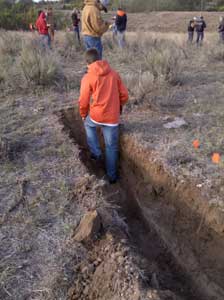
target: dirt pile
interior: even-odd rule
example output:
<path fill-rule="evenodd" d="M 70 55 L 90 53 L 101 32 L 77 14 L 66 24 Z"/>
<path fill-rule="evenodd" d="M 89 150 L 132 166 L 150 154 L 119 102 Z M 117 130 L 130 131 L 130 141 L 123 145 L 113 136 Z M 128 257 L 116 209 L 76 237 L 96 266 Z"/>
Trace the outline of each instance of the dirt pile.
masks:
<path fill-rule="evenodd" d="M 118 226 L 115 228 L 111 228 L 107 230 L 104 226 L 101 236 L 94 240 L 89 239 L 86 245 L 88 252 L 87 258 L 75 266 L 75 272 L 78 274 L 73 287 L 67 292 L 71 300 L 95 300 L 99 299 L 122 300 L 139 300 L 144 298 L 146 300 L 150 299 L 159 300 L 179 300 L 182 299 L 170 291 L 162 290 L 161 289 L 155 275 L 151 278 L 151 288 L 144 273 L 139 267 L 143 263 L 145 263 L 139 255 L 133 252 L 130 241 L 125 232 L 123 232 Z M 89 227 L 88 219 L 86 217 L 81 221 L 82 227 Z M 103 220 L 104 216 L 109 214 L 105 211 L 101 211 Z"/>
<path fill-rule="evenodd" d="M 161 271 L 164 260 L 158 260 L 158 253 L 163 253 L 164 258 L 168 255 L 163 252 L 168 253 L 169 261 L 168 265 L 165 264 L 170 270 L 167 274 L 175 274 L 176 283 L 171 280 L 169 287 L 178 294 L 187 299 L 191 297 L 197 297 L 197 299 L 222 299 L 223 295 L 222 283 L 221 278 L 223 273 L 219 265 L 222 261 L 222 255 L 211 256 L 210 248 L 215 246 L 221 254 L 223 247 L 222 239 L 203 223 L 200 214 L 200 206 L 197 206 L 198 210 L 194 210 L 194 202 L 199 201 L 198 194 L 192 194 L 189 184 L 178 183 L 171 175 L 164 170 L 163 166 L 158 164 L 158 161 L 153 159 L 153 152 L 145 150 L 145 147 L 139 147 L 136 138 L 130 135 L 128 130 L 121 135 L 121 151 L 122 155 L 121 164 L 121 174 L 122 178 L 121 183 L 117 188 L 103 187 L 105 197 L 122 207 L 122 212 L 127 219 L 128 229 L 135 244 L 139 249 L 138 256 L 142 252 L 146 258 L 146 266 L 141 266 L 140 260 L 135 264 L 150 275 L 148 275 L 150 286 L 157 286 L 159 290 L 164 289 L 169 281 L 166 276 L 164 283 L 162 279 L 164 275 Z M 70 134 L 81 147 L 81 153 L 86 152 L 85 141 L 80 137 L 84 137 L 83 127 L 74 110 L 69 109 L 63 112 L 63 122 L 70 131 Z M 83 159 L 90 172 L 94 172 L 99 178 L 103 175 L 90 164 L 86 154 L 84 154 Z M 151 263 L 156 261 L 159 266 L 154 274 Z M 207 268 L 214 271 L 212 278 L 207 271 Z M 142 222 L 145 221 L 148 227 L 144 231 Z M 157 246 L 157 250 L 153 251 L 151 242 Z M 191 203 L 193 204 L 189 208 L 189 194 L 192 198 Z M 151 257 L 157 253 L 154 261 Z M 184 280 L 186 287 L 181 286 Z M 104 299 L 102 295 L 98 299 Z M 189 286 L 187 293 L 186 286 Z M 186 278 L 184 274 L 188 274 Z"/>

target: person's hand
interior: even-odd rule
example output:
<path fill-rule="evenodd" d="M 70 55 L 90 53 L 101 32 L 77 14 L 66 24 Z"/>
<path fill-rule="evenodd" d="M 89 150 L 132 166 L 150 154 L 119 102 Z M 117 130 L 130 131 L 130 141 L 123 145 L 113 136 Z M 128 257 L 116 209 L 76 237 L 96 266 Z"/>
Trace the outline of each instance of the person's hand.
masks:
<path fill-rule="evenodd" d="M 82 117 L 82 118 L 83 123 L 86 119 L 86 117 Z"/>

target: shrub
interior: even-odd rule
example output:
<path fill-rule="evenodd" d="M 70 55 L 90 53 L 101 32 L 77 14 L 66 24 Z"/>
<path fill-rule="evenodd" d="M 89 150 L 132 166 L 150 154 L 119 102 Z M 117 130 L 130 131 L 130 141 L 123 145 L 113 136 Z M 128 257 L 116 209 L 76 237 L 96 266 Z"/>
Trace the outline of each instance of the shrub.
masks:
<path fill-rule="evenodd" d="M 74 33 L 75 32 L 67 32 L 65 33 L 58 33 L 57 40 L 57 46 L 59 54 L 67 59 L 73 59 L 78 54 L 76 53 L 82 50 L 82 47 L 79 42 Z"/>
<path fill-rule="evenodd" d="M 159 40 L 151 38 L 147 39 L 144 37 L 140 37 L 138 41 L 129 42 L 126 49 L 119 51 L 118 55 L 120 63 L 124 63 L 136 65 L 134 72 L 140 72 L 142 77 L 143 73 L 150 74 L 150 78 L 152 75 L 154 83 L 161 83 L 166 82 L 170 84 L 177 84 L 180 82 L 181 62 L 183 57 L 183 53 L 179 47 L 172 42 L 168 40 Z"/>
<path fill-rule="evenodd" d="M 17 84 L 20 79 L 21 75 L 20 77 L 19 70 L 17 64 L 17 59 L 21 52 L 23 36 L 19 33 L 13 32 L 0 31 L 0 88 L 3 89 L 15 89 L 17 88 Z"/>
<path fill-rule="evenodd" d="M 127 74 L 123 76 L 124 81 L 130 93 L 130 95 L 135 97 L 137 102 L 145 98 L 146 95 L 152 91 L 154 83 L 154 78 L 152 74 L 148 71 L 147 72 L 143 72 L 139 71 L 140 72 L 128 72 Z"/>
<path fill-rule="evenodd" d="M 210 46 L 206 51 L 205 55 L 206 55 L 209 61 L 220 61 L 224 62 L 224 44 L 219 43 L 221 44 L 210 45 Z"/>
<path fill-rule="evenodd" d="M 32 1 L 16 1 L 16 3 L 12 3 L 15 1 L 0 0 L 0 28 L 3 28 L 8 30 L 21 29 L 27 29 L 29 28 L 29 24 L 34 22 L 36 20 L 37 12 L 35 7 Z"/>
<path fill-rule="evenodd" d="M 8 55 L 15 56 L 19 53 L 22 47 L 22 37 L 20 33 L 16 32 L 9 32 L 2 30 L 0 32 L 0 56 Z"/>
<path fill-rule="evenodd" d="M 45 86 L 52 85 L 58 85 L 64 77 L 61 66 L 59 62 L 59 58 L 57 57 L 56 53 L 52 51 L 45 46 L 40 43 L 39 39 L 32 39 L 34 40 L 24 42 L 22 48 L 20 60 L 20 64 L 21 72 L 27 84 L 39 85 Z"/>
<path fill-rule="evenodd" d="M 149 52 L 145 54 L 143 62 L 144 66 L 152 73 L 155 80 L 156 81 L 163 81 L 167 82 L 171 84 L 178 84 L 180 81 L 180 76 L 179 78 L 181 68 L 180 67 L 180 51 L 176 51 L 173 47 L 171 48 L 163 48 L 156 47 L 149 50 Z"/>

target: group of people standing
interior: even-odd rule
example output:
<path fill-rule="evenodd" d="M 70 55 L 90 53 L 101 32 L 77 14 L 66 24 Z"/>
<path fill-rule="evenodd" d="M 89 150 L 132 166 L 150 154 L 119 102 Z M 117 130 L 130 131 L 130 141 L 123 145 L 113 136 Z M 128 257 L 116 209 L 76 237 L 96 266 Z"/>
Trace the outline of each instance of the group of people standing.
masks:
<path fill-rule="evenodd" d="M 102 35 L 110 29 L 113 31 L 113 37 L 117 42 L 119 47 L 122 48 L 125 46 L 125 33 L 127 25 L 127 15 L 123 9 L 121 8 L 118 9 L 116 14 L 113 18 L 113 22 L 104 21 L 104 20 L 101 14 L 102 11 L 107 12 L 108 0 L 84 0 L 84 7 L 82 12 L 82 16 L 80 18 L 80 11 L 76 8 L 72 11 L 71 18 L 74 33 L 79 43 L 81 44 L 81 39 L 80 32 L 82 31 L 83 40 L 85 48 L 88 49 L 94 47 L 98 50 L 100 57 L 102 58 L 103 47 L 101 39 Z M 50 47 L 54 39 L 54 33 L 55 25 L 53 11 L 50 6 L 46 11 L 39 11 L 37 20 L 35 26 L 41 37 L 43 43 Z M 33 27 L 30 29 L 33 30 Z"/>
<path fill-rule="evenodd" d="M 195 17 L 191 20 L 190 21 L 188 27 L 188 41 L 193 44 L 194 36 L 195 31 L 197 35 L 196 38 L 196 44 L 201 46 L 204 39 L 204 32 L 207 26 L 204 20 L 203 16 L 199 16 L 201 17 Z M 219 34 L 219 39 L 221 43 L 224 43 L 224 17 L 221 16 L 219 20 L 218 32 Z"/>
<path fill-rule="evenodd" d="M 194 32 L 196 31 L 197 36 L 196 37 L 196 43 L 197 45 L 201 45 L 204 39 L 204 31 L 207 26 L 204 20 L 203 16 L 199 16 L 201 17 L 195 17 L 191 20 L 190 21 L 188 27 L 188 40 L 191 44 L 193 42 L 194 38 Z"/>
<path fill-rule="evenodd" d="M 119 47 L 123 48 L 125 45 L 125 34 L 127 23 L 127 16 L 125 12 L 120 7 L 118 10 L 113 23 L 106 21 L 102 18 L 101 11 L 108 11 L 106 6 L 105 1 L 86 0 L 84 8 L 83 8 L 81 21 L 82 27 L 82 32 L 84 44 L 86 49 L 93 48 L 97 48 L 100 58 L 102 58 L 103 50 L 102 41 L 101 39 L 102 35 L 110 29 L 113 29 L 114 36 L 117 36 L 118 42 Z"/>

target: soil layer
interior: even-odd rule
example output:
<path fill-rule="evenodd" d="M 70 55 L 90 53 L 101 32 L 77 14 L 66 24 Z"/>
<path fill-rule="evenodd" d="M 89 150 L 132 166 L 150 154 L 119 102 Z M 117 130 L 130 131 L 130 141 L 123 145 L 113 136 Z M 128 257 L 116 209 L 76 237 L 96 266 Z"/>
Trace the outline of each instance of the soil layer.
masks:
<path fill-rule="evenodd" d="M 200 196 L 193 190 L 189 184 L 183 184 L 165 172 L 164 167 L 152 159 L 152 153 L 146 151 L 135 144 L 135 140 L 123 131 L 121 137 L 121 156 L 120 165 L 121 181 L 118 187 L 106 188 L 105 195 L 110 195 L 110 200 L 122 206 L 121 212 L 127 219 L 133 242 L 147 261 L 147 267 L 155 260 L 160 270 L 168 270 L 168 273 L 159 272 L 162 276 L 159 280 L 162 288 L 172 290 L 186 299 L 223 299 L 224 295 L 223 288 L 223 252 L 224 246 L 221 237 L 206 224 L 203 212 L 197 200 Z M 62 120 L 65 127 L 69 129 L 71 135 L 80 146 L 82 159 L 90 171 L 102 178 L 103 170 L 92 164 L 88 158 L 87 149 L 84 137 L 84 130 L 77 113 L 73 108 L 62 112 Z M 165 277 L 161 279 L 165 273 Z"/>

